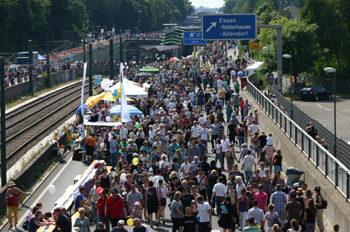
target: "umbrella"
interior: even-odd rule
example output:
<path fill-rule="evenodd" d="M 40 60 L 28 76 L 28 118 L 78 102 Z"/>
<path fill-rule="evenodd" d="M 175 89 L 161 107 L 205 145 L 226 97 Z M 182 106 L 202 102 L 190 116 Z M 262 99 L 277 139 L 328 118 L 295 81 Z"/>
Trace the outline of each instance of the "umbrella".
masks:
<path fill-rule="evenodd" d="M 78 114 L 82 113 L 81 108 L 81 104 L 77 109 L 76 114 Z M 88 105 L 86 104 L 84 104 L 84 109 L 86 109 Z"/>
<path fill-rule="evenodd" d="M 102 100 L 107 101 L 114 101 L 117 99 L 114 99 L 112 94 L 114 93 L 111 92 L 107 92 L 103 98 L 102 99 Z M 132 99 L 127 97 L 127 101 L 130 102 L 134 102 L 136 101 Z"/>
<path fill-rule="evenodd" d="M 148 73 L 142 72 L 135 75 L 138 77 L 147 77 L 152 76 Z"/>
<path fill-rule="evenodd" d="M 159 69 L 149 66 L 145 66 L 147 67 L 144 67 L 138 71 L 142 72 L 155 73 L 159 73 Z"/>
<path fill-rule="evenodd" d="M 107 93 L 101 93 L 101 94 L 94 96 L 89 97 L 86 101 L 85 104 L 87 104 L 87 107 L 91 107 L 92 106 L 102 99 L 106 94 Z"/>
<path fill-rule="evenodd" d="M 137 108 L 134 106 L 128 105 L 128 111 L 129 115 L 133 117 L 135 115 L 143 115 L 141 111 Z M 118 105 L 113 107 L 109 110 L 109 114 L 112 115 L 120 115 L 121 113 L 121 107 L 122 106 Z"/>
<path fill-rule="evenodd" d="M 175 57 L 171 58 L 170 57 L 170 61 L 178 61 L 179 59 Z"/>

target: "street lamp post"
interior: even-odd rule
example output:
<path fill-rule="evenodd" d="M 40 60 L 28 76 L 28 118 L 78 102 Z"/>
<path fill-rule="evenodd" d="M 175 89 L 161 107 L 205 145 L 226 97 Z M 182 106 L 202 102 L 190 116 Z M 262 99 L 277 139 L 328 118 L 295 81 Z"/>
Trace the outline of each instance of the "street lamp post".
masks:
<path fill-rule="evenodd" d="M 287 54 L 283 54 L 283 57 L 289 59 L 290 59 L 290 72 L 291 78 L 290 76 L 291 85 L 291 89 L 290 93 L 291 99 L 291 119 L 293 119 L 293 86 L 292 71 L 292 55 Z"/>
<path fill-rule="evenodd" d="M 334 142 L 333 140 L 334 144 L 333 154 L 336 159 L 337 157 L 337 146 L 336 129 L 336 89 L 336 69 L 331 67 L 328 67 L 324 68 L 324 71 L 328 73 L 334 73 L 333 84 L 333 89 L 334 107 Z M 338 184 L 338 171 L 337 171 L 335 173 L 335 186 L 339 185 Z M 337 163 L 336 164 L 337 166 Z M 337 170 L 337 167 L 336 169 Z"/>
<path fill-rule="evenodd" d="M 268 51 L 268 74 L 267 78 L 268 84 L 268 94 L 269 92 L 269 48 L 265 46 L 264 48 L 263 46 L 263 50 L 267 51 L 266 50 Z"/>

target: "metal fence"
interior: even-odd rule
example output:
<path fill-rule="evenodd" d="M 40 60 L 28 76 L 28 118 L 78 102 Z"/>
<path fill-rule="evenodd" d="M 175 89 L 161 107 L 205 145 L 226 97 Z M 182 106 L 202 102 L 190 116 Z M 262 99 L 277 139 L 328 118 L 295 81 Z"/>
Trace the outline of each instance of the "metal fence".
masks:
<path fill-rule="evenodd" d="M 350 173 L 347 167 L 341 161 L 336 158 L 328 151 L 322 147 L 319 143 L 306 133 L 304 129 L 295 122 L 288 117 L 273 103 L 251 82 L 256 78 L 256 72 L 247 78 L 247 91 L 252 97 L 262 108 L 266 113 L 275 123 L 291 140 L 302 152 L 327 178 L 343 195 L 347 199 L 349 199 L 350 181 Z M 280 102 L 287 110 L 288 101 L 285 99 Z M 293 115 L 297 114 L 296 113 L 293 107 Z M 343 145 L 339 144 L 340 148 Z"/>
<path fill-rule="evenodd" d="M 304 112 L 295 105 L 293 103 L 293 120 L 296 124 L 302 128 L 306 128 L 308 122 L 312 122 L 316 129 L 319 137 L 325 139 L 329 147 L 332 154 L 334 154 L 334 135 L 329 129 L 325 127 L 315 119 L 311 117 Z M 350 160 L 348 154 L 350 150 L 350 146 L 347 142 L 342 139 L 337 137 L 337 158 L 348 168 L 350 168 Z M 288 100 L 273 87 L 269 87 L 269 92 L 275 95 L 283 107 L 287 109 L 285 110 L 290 113 L 292 107 L 289 100 Z"/>
<path fill-rule="evenodd" d="M 302 78 L 304 78 L 305 77 L 307 85 L 310 86 L 321 86 L 325 88 L 330 91 L 333 91 L 334 87 L 332 78 L 321 78 L 313 76 L 308 74 L 303 74 L 303 73 L 299 76 Z M 337 79 L 336 85 L 337 89 L 337 93 L 349 93 L 350 91 L 350 79 Z"/>

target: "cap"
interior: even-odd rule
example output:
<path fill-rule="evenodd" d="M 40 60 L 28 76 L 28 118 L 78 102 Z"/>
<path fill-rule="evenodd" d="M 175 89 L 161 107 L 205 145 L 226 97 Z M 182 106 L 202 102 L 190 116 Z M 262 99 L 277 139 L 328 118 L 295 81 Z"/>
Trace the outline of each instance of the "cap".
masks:
<path fill-rule="evenodd" d="M 136 157 L 140 156 L 136 153 L 134 153 L 133 156 L 138 156 Z"/>
<path fill-rule="evenodd" d="M 141 203 L 137 201 L 137 202 L 134 203 L 134 206 L 141 206 Z"/>
<path fill-rule="evenodd" d="M 299 183 L 296 183 L 292 186 L 295 188 L 299 188 Z"/>
<path fill-rule="evenodd" d="M 117 134 L 115 132 L 111 132 L 111 135 L 115 136 Z"/>
<path fill-rule="evenodd" d="M 122 194 L 122 196 L 124 196 L 128 194 L 126 191 L 123 191 Z"/>
<path fill-rule="evenodd" d="M 242 146 L 243 148 L 244 146 L 247 147 L 247 143 L 243 143 Z"/>
<path fill-rule="evenodd" d="M 320 186 L 316 186 L 315 185 L 314 190 L 320 191 L 321 190 Z"/>
<path fill-rule="evenodd" d="M 112 188 L 111 192 L 118 193 L 118 188 L 117 187 L 113 187 L 113 190 Z"/>
<path fill-rule="evenodd" d="M 118 224 L 125 225 L 125 221 L 124 220 L 120 220 L 119 219 Z"/>

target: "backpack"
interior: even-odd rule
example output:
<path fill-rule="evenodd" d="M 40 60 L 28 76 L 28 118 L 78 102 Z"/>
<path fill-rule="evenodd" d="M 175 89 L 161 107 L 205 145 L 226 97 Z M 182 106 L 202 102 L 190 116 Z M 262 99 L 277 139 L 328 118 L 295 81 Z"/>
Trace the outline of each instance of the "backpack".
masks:
<path fill-rule="evenodd" d="M 148 189 L 147 194 L 147 200 L 150 202 L 158 202 L 157 193 L 156 194 L 156 190 L 154 187 L 150 189 Z"/>
<path fill-rule="evenodd" d="M 328 204 L 327 200 L 323 198 L 323 197 L 321 194 L 322 200 L 322 208 L 325 209 L 327 208 Z"/>
<path fill-rule="evenodd" d="M 161 169 L 161 174 L 162 176 L 166 176 L 167 174 L 167 168 L 165 167 L 166 168 L 163 167 L 164 161 L 163 161 Z"/>

